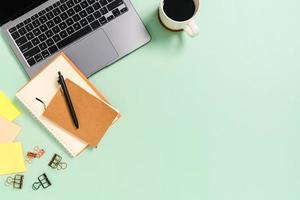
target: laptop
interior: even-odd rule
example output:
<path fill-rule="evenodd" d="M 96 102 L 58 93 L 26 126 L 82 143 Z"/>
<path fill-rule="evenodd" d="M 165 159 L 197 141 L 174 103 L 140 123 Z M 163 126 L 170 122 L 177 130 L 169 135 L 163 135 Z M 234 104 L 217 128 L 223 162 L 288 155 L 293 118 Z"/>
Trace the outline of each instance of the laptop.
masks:
<path fill-rule="evenodd" d="M 62 51 L 74 62 L 87 77 L 109 65 L 147 43 L 151 40 L 149 33 L 129 0 L 24 0 L 20 1 L 14 0 L 9 0 L 2 4 L 0 8 L 0 24 L 2 34 L 21 63 L 30 78 L 34 76 L 54 57 Z"/>

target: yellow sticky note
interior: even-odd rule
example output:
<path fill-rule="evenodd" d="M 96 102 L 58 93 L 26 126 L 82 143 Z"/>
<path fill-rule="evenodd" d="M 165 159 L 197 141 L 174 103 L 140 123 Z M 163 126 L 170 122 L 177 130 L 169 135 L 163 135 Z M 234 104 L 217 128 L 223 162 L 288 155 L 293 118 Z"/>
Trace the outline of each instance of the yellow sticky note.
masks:
<path fill-rule="evenodd" d="M 17 118 L 20 114 L 20 112 L 12 103 L 4 93 L 0 91 L 0 116 L 4 117 L 5 118 L 10 121 L 12 121 Z"/>
<path fill-rule="evenodd" d="M 25 171 L 26 171 L 23 154 L 22 148 L 22 144 L 19 142 L 16 142 L 12 143 L 6 143 L 0 144 L 0 175 L 6 174 L 21 173 Z"/>

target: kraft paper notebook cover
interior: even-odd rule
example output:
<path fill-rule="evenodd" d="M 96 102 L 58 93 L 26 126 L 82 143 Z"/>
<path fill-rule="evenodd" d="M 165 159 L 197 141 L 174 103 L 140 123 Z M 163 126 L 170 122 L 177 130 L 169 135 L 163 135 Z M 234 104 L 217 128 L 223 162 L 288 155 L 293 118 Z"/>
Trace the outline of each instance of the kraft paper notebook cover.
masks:
<path fill-rule="evenodd" d="M 67 57 L 64 53 L 62 53 L 56 58 L 38 74 L 16 94 L 17 97 L 32 113 L 53 135 L 71 154 L 71 155 L 76 156 L 84 150 L 88 145 L 87 143 L 72 134 L 45 117 L 43 114 L 45 110 L 44 105 L 40 102 L 35 99 L 38 98 L 42 100 L 47 106 L 51 101 L 54 97 L 59 89 L 59 86 L 57 82 L 58 76 L 58 70 L 63 74 L 65 79 L 69 79 L 71 80 L 93 96 L 102 101 L 115 110 L 105 99 L 97 90 L 78 69 Z M 119 114 L 118 116 L 115 120 L 119 119 Z"/>
<path fill-rule="evenodd" d="M 0 116 L 0 143 L 11 142 L 13 142 L 21 130 L 21 127 L 15 124 Z"/>
<path fill-rule="evenodd" d="M 66 78 L 65 82 L 67 86 L 77 117 L 79 125 L 79 128 L 77 129 L 74 124 L 69 111 L 68 106 L 63 93 L 62 90 L 59 90 L 44 112 L 44 116 L 66 130 L 72 133 L 76 136 L 80 138 L 91 146 L 96 147 L 107 130 L 112 124 L 114 120 L 118 116 L 118 112 L 112 108 L 102 101 L 93 96 L 74 83 L 70 80 Z"/>

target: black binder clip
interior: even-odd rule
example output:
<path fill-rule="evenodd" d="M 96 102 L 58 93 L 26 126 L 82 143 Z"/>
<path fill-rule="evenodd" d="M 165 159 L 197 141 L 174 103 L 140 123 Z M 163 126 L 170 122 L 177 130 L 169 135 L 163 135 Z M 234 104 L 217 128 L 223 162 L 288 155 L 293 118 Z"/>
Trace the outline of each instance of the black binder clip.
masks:
<path fill-rule="evenodd" d="M 63 162 L 62 161 L 62 157 L 60 155 L 56 154 L 54 154 L 53 158 L 51 160 L 48 165 L 52 168 L 55 169 L 59 170 L 63 170 L 67 168 L 67 163 Z"/>
<path fill-rule="evenodd" d="M 38 178 L 38 182 L 36 182 L 32 185 L 32 189 L 34 190 L 38 190 L 41 186 L 45 189 L 51 186 L 52 185 L 48 178 L 46 174 L 45 173 L 41 175 Z"/>
<path fill-rule="evenodd" d="M 10 186 L 12 185 L 14 189 L 22 189 L 24 177 L 24 175 L 16 175 L 13 177 L 7 177 L 5 184 L 6 186 Z"/>

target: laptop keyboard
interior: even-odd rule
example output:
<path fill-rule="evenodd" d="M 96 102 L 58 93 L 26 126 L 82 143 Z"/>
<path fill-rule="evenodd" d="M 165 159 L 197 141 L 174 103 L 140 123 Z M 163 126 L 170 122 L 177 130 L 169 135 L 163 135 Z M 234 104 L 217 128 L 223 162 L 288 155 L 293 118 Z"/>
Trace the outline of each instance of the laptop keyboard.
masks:
<path fill-rule="evenodd" d="M 60 50 L 69 44 L 93 31 L 114 19 L 127 11 L 127 8 L 122 0 L 61 0 L 20 23 L 16 26 L 8 30 L 12 37 L 30 66 L 32 66 Z"/>

